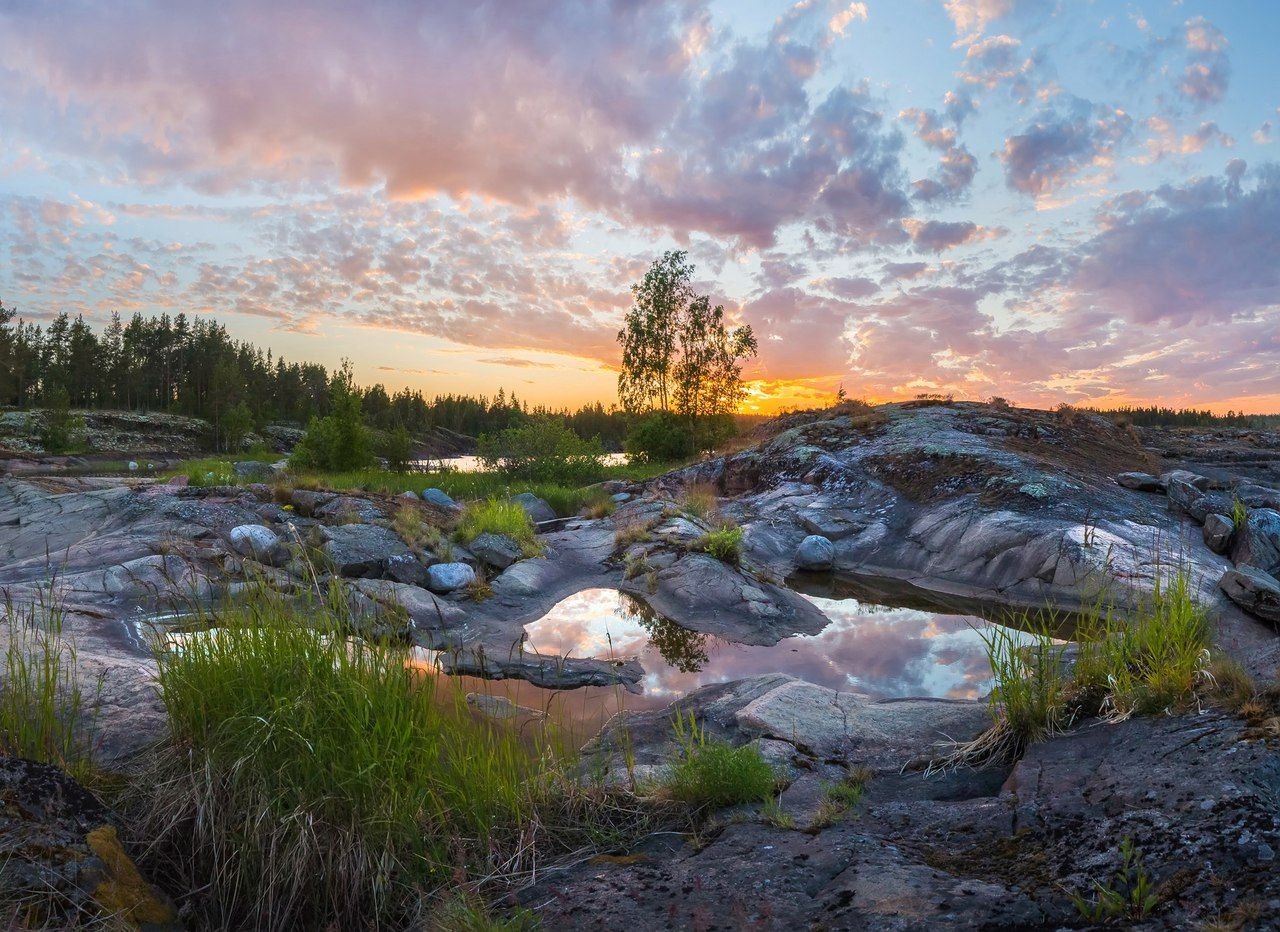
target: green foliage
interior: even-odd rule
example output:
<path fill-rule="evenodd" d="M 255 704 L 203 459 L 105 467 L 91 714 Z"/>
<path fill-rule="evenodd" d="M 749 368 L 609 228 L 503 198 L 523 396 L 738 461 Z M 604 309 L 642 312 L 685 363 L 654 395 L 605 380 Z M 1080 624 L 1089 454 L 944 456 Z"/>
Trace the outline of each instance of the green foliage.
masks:
<path fill-rule="evenodd" d="M 621 597 L 621 608 L 634 618 L 647 633 L 652 646 L 656 648 L 664 661 L 681 672 L 690 673 L 699 671 L 709 660 L 707 649 L 708 635 L 690 630 L 659 614 L 644 602 L 623 593 Z M 650 571 L 646 561 L 642 558 L 636 565 L 627 565 L 625 572 L 629 578 Z"/>
<path fill-rule="evenodd" d="M 238 482 L 231 461 L 213 458 L 185 460 L 165 475 L 186 475 L 189 485 L 197 487 L 209 487 L 233 485 Z"/>
<path fill-rule="evenodd" d="M 253 430 L 254 424 L 253 414 L 244 401 L 240 401 L 222 416 L 220 424 L 220 449 L 229 452 L 238 452 L 246 436 Z"/>
<path fill-rule="evenodd" d="M 740 563 L 743 537 L 743 530 L 739 527 L 728 527 L 712 531 L 702 536 L 696 543 L 696 547 L 723 562 L 736 566 Z"/>
<path fill-rule="evenodd" d="M 623 409 L 632 414 L 654 409 L 674 412 L 691 419 L 691 430 L 699 418 L 733 413 L 743 397 L 739 360 L 757 354 L 757 342 L 749 325 L 730 331 L 725 327 L 723 306 L 712 307 L 708 298 L 696 294 L 692 286 L 695 269 L 682 251 L 669 251 L 651 264 L 643 279 L 632 287 L 634 302 L 617 337 L 623 353 L 618 389 Z"/>
<path fill-rule="evenodd" d="M 346 639 L 348 621 L 341 593 L 335 588 L 326 602 L 293 605 L 266 591 L 203 620 L 217 629 L 190 633 L 179 647 L 158 646 L 159 682 L 171 729 L 171 752 L 160 756 L 144 783 L 150 788 L 141 827 L 153 851 L 168 858 L 188 889 L 201 888 L 215 927 L 363 927 L 375 916 L 378 924 L 402 925 L 415 899 L 470 867 L 488 869 L 488 856 L 531 817 L 543 786 L 545 744 L 468 713 L 462 692 L 449 681 L 415 672 L 406 645 Z"/>
<path fill-rule="evenodd" d="M 1238 530 L 1244 527 L 1247 521 L 1248 513 L 1247 506 L 1237 497 L 1233 497 L 1231 512 L 1230 516 L 1233 522 L 1234 528 Z"/>
<path fill-rule="evenodd" d="M 1136 848 L 1130 837 L 1125 837 L 1120 844 L 1121 865 L 1109 883 L 1094 882 L 1094 896 L 1091 901 L 1080 895 L 1072 894 L 1073 903 L 1082 918 L 1090 922 L 1102 922 L 1112 919 L 1143 919 L 1150 915 L 1159 902 L 1159 896 L 1143 862 L 1142 852 Z"/>
<path fill-rule="evenodd" d="M 661 410 L 651 412 L 635 420 L 627 434 L 624 448 L 632 462 L 655 463 L 676 463 L 688 460 L 693 454 L 693 437 L 687 419 L 683 419 L 670 412 Z"/>
<path fill-rule="evenodd" d="M 1010 628 L 993 625 L 981 632 L 993 673 L 995 685 L 989 697 L 993 716 L 1007 725 L 1020 747 L 1059 733 L 1070 724 L 1072 713 L 1068 706 L 1068 683 L 1065 657 L 1067 646 L 1057 642 L 1036 622 L 1028 619 L 1023 622 L 1031 630 L 1030 643 L 1026 643 L 1027 637 Z"/>
<path fill-rule="evenodd" d="M 46 393 L 42 427 L 39 434 L 41 444 L 45 451 L 52 454 L 61 454 L 70 452 L 81 447 L 85 441 L 83 418 L 71 415 L 69 397 L 65 389 L 56 387 Z"/>
<path fill-rule="evenodd" d="M 413 457 L 414 444 L 412 436 L 403 425 L 396 425 L 392 430 L 380 433 L 377 438 L 377 453 L 386 460 L 389 471 L 401 473 L 407 471 L 409 464 Z"/>
<path fill-rule="evenodd" d="M 776 773 L 753 745 L 731 746 L 725 742 L 708 738 L 705 726 L 700 726 L 692 715 L 686 718 L 677 707 L 673 725 L 676 740 L 680 747 L 680 758 L 673 766 L 665 786 L 673 798 L 692 805 L 720 807 L 747 802 L 766 802 L 772 795 L 777 782 Z"/>
<path fill-rule="evenodd" d="M 290 459 L 291 466 L 300 469 L 343 471 L 357 469 L 370 465 L 373 460 L 371 437 L 363 422 L 361 397 L 354 385 L 350 360 L 344 360 L 342 369 L 333 376 L 329 388 L 331 414 L 322 418 L 312 418 L 303 441 L 296 447 Z"/>
<path fill-rule="evenodd" d="M 581 485 L 597 481 L 601 478 L 604 454 L 598 439 L 582 440 L 562 422 L 553 418 L 544 418 L 516 427 L 509 428 L 496 435 L 482 435 L 478 440 L 477 455 L 487 468 L 500 473 L 509 479 L 570 485 Z"/>
<path fill-rule="evenodd" d="M 81 778 L 87 773 L 88 757 L 75 731 L 82 714 L 88 711 L 80 683 L 75 643 L 62 637 L 63 611 L 52 595 L 35 603 L 18 607 L 6 600 L 0 631 L 4 644 L 3 668 L 0 680 L 0 754 L 54 764 Z"/>
<path fill-rule="evenodd" d="M 526 556 L 535 556 L 543 551 L 537 540 L 532 522 L 524 508 L 517 503 L 505 500 L 489 499 L 469 504 L 465 509 L 457 529 L 458 536 L 464 545 L 468 544 L 481 534 L 488 533 L 506 535 L 517 541 Z"/>
<path fill-rule="evenodd" d="M 499 916 L 477 897 L 459 894 L 446 901 L 439 910 L 431 927 L 440 932 L 535 932 L 541 927 L 535 914 L 524 908 L 518 908 L 503 916 Z"/>

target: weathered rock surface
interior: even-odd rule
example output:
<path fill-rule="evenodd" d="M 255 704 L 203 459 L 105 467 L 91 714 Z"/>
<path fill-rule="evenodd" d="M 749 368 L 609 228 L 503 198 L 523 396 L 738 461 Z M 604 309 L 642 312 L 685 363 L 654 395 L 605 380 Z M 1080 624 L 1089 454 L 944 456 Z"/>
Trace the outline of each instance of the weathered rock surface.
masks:
<path fill-rule="evenodd" d="M 443 491 L 437 488 L 426 488 L 421 494 L 422 500 L 438 507 L 450 510 L 460 510 L 460 506 L 453 498 Z"/>
<path fill-rule="evenodd" d="M 1224 574 L 1219 583 L 1220 588 L 1234 603 L 1259 618 L 1280 626 L 1280 580 L 1253 566 L 1244 564 Z"/>
<path fill-rule="evenodd" d="M 1165 484 L 1157 477 L 1145 472 L 1133 471 L 1119 474 L 1116 478 L 1117 483 L 1123 487 L 1136 491 L 1149 492 L 1165 492 Z"/>
<path fill-rule="evenodd" d="M 233 463 L 233 471 L 238 480 L 246 482 L 255 482 L 270 483 L 276 478 L 276 472 L 270 464 L 257 461 L 242 461 Z"/>
<path fill-rule="evenodd" d="M 486 532 L 479 535 L 468 544 L 468 550 L 486 565 L 500 571 L 506 569 L 522 557 L 521 545 L 508 535 Z"/>
<path fill-rule="evenodd" d="M 48 912 L 41 927 L 80 927 L 84 918 L 107 917 L 114 927 L 148 929 L 157 932 L 182 928 L 173 902 L 144 879 L 120 843 L 115 818 L 96 798 L 57 767 L 20 759 L 0 757 L 0 866 L 3 872 L 2 891 L 7 908 L 28 899 L 33 908 Z"/>
<path fill-rule="evenodd" d="M 1209 514 L 1206 518 L 1202 530 L 1202 536 L 1206 546 L 1215 553 L 1220 554 L 1226 553 L 1230 547 L 1231 540 L 1234 530 L 1234 525 L 1231 518 L 1225 515 L 1217 514 Z"/>
<path fill-rule="evenodd" d="M 239 525 L 228 532 L 228 539 L 235 552 L 271 566 L 279 567 L 287 563 L 290 557 L 288 549 L 278 535 L 270 529 L 261 525 Z"/>
<path fill-rule="evenodd" d="M 1232 560 L 1238 565 L 1252 566 L 1267 572 L 1280 571 L 1280 511 L 1260 508 L 1250 510 L 1243 526 L 1237 530 L 1231 552 Z"/>
<path fill-rule="evenodd" d="M 536 525 L 555 521 L 557 517 L 556 513 L 547 502 L 530 492 L 525 492 L 513 496 L 511 500 L 522 507 Z"/>
<path fill-rule="evenodd" d="M 345 577 L 362 578 L 379 578 L 386 571 L 388 558 L 411 555 L 407 547 L 393 531 L 377 525 L 349 524 L 323 528 L 322 532 L 325 542 L 322 549 L 338 574 Z"/>

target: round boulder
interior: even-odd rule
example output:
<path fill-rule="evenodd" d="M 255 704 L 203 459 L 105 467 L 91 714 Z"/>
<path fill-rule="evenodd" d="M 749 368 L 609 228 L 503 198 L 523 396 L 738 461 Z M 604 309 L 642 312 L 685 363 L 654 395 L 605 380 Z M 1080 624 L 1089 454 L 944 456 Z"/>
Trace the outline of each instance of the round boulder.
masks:
<path fill-rule="evenodd" d="M 281 566 L 288 561 L 289 556 L 288 551 L 279 537 L 273 530 L 261 525 L 242 525 L 232 528 L 228 535 L 229 542 L 233 550 L 240 555 L 248 557 L 271 566 Z"/>
<path fill-rule="evenodd" d="M 427 568 L 427 588 L 434 592 L 443 593 L 448 593 L 472 584 L 476 579 L 475 571 L 465 563 L 437 563 Z"/>
<path fill-rule="evenodd" d="M 557 516 L 555 512 L 547 502 L 530 492 L 524 492 L 512 497 L 511 501 L 521 505 L 535 525 L 556 520 Z"/>
<path fill-rule="evenodd" d="M 479 535 L 468 545 L 468 549 L 485 564 L 497 570 L 504 570 L 520 559 L 523 555 L 519 543 L 508 535 L 486 532 Z"/>
<path fill-rule="evenodd" d="M 795 562 L 798 568 L 811 571 L 821 571 L 830 570 L 833 566 L 835 554 L 834 544 L 826 537 L 819 535 L 809 535 L 803 539 L 796 551 Z"/>
<path fill-rule="evenodd" d="M 442 490 L 437 488 L 427 488 L 422 491 L 421 496 L 422 500 L 428 503 L 443 508 L 451 510 L 457 510 L 461 508 L 454 499 Z"/>

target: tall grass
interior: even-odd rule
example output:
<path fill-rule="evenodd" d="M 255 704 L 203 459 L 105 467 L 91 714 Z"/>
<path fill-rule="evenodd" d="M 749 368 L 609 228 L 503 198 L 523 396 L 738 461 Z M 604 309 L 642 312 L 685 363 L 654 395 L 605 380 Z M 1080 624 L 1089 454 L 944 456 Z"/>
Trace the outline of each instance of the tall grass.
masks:
<path fill-rule="evenodd" d="M 467 544 L 483 533 L 489 533 L 506 535 L 517 541 L 526 556 L 533 556 L 541 553 L 532 522 L 524 508 L 518 503 L 496 499 L 470 503 L 466 508 L 458 525 L 457 533 L 462 543 Z"/>
<path fill-rule="evenodd" d="M 1097 716 L 1116 722 L 1137 714 L 1175 713 L 1197 705 L 1204 700 L 1219 699 L 1228 688 L 1217 683 L 1213 670 L 1221 669 L 1211 649 L 1213 627 L 1206 609 L 1197 602 L 1189 572 L 1184 568 L 1158 572 L 1152 590 L 1124 611 L 1101 598 L 1075 619 L 1075 647 L 1055 642 L 1050 632 L 1056 628 L 1052 614 L 1036 613 L 1009 619 L 1012 626 L 1030 634 L 1030 641 L 1006 627 L 991 626 L 983 635 L 995 682 L 990 698 L 994 726 L 973 741 L 961 743 L 929 766 L 936 770 L 958 765 L 981 766 L 1015 759 L 1028 745 L 1063 731 L 1080 718 Z"/>
<path fill-rule="evenodd" d="M 134 800 L 138 835 L 150 844 L 150 868 L 174 889 L 200 890 L 201 910 L 215 927 L 303 928 L 399 926 L 411 921 L 423 894 L 462 876 L 496 870 L 499 853 L 519 848 L 548 780 L 550 745 L 470 714 L 460 691 L 411 671 L 406 645 L 346 639 L 345 607 L 337 590 L 325 601 L 299 606 L 265 590 L 204 620 L 216 627 L 159 650 L 159 683 L 172 728 L 168 748 L 156 754 Z"/>
<path fill-rule="evenodd" d="M 88 776 L 88 749 L 77 733 L 83 715 L 91 711 L 79 681 L 76 646 L 72 640 L 63 638 L 63 610 L 56 597 L 51 594 L 19 607 L 6 598 L 0 634 L 4 641 L 3 671 L 0 680 L 0 753 L 57 765 L 77 777 Z"/>
<path fill-rule="evenodd" d="M 680 756 L 672 768 L 666 783 L 666 789 L 674 799 L 691 805 L 719 807 L 748 802 L 767 802 L 776 788 L 777 775 L 758 749 L 752 745 L 732 746 L 725 742 L 709 738 L 704 725 L 700 726 L 692 715 L 686 717 L 678 707 L 673 722 L 674 735 L 680 748 Z"/>

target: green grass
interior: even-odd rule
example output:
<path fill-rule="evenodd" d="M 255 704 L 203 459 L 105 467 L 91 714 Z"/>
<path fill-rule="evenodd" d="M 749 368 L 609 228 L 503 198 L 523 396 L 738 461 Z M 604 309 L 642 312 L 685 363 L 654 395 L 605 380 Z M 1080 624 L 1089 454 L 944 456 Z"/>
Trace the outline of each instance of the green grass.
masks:
<path fill-rule="evenodd" d="M 167 479 L 179 475 L 186 476 L 191 486 L 204 487 L 236 485 L 237 479 L 230 460 L 214 458 L 203 458 L 184 461 L 163 474 Z"/>
<path fill-rule="evenodd" d="M 179 648 L 158 651 L 161 694 L 170 719 L 171 739 L 140 780 L 139 835 L 151 845 L 150 867 L 174 889 L 199 890 L 200 906 L 213 926 L 365 927 L 371 918 L 393 924 L 408 921 L 423 895 L 474 870 L 482 874 L 497 869 L 503 853 L 519 847 L 522 828 L 532 823 L 554 762 L 552 745 L 471 715 L 453 682 L 411 671 L 406 646 L 345 639 L 346 610 L 336 590 L 325 603 L 294 605 L 267 591 L 217 613 L 215 630 L 189 637 Z"/>
<path fill-rule="evenodd" d="M 1237 497 L 1233 497 L 1231 512 L 1230 516 L 1233 522 L 1233 525 L 1236 530 L 1242 529 L 1247 522 L 1248 512 L 1247 506 Z"/>
<path fill-rule="evenodd" d="M 724 562 L 736 566 L 740 563 L 744 532 L 740 527 L 726 527 L 711 531 L 704 535 L 695 542 L 695 547 Z"/>
<path fill-rule="evenodd" d="M 3 676 L 0 680 L 0 754 L 57 765 L 80 779 L 89 775 L 89 760 L 86 744 L 76 733 L 83 715 L 91 710 L 78 679 L 76 644 L 62 636 L 63 610 L 53 595 L 28 605 L 16 606 L 9 600 L 5 603 L 0 635 L 4 639 Z"/>
<path fill-rule="evenodd" d="M 691 714 L 687 719 L 678 708 L 672 725 L 681 755 L 673 766 L 666 782 L 666 788 L 672 798 L 687 804 L 717 808 L 747 802 L 766 802 L 772 797 L 777 781 L 776 773 L 753 745 L 734 746 L 708 737 L 704 726 L 700 726 Z"/>
<path fill-rule="evenodd" d="M 1016 619 L 1016 627 L 1030 633 L 1030 640 L 1007 627 L 991 626 L 983 635 L 995 682 L 990 698 L 994 727 L 973 741 L 962 745 L 933 765 L 942 768 L 957 764 L 981 765 L 1016 758 L 1026 746 L 1061 732 L 1081 718 L 1097 716 L 1116 722 L 1136 715 L 1173 713 L 1197 706 L 1203 700 L 1220 700 L 1239 684 L 1218 684 L 1213 671 L 1224 671 L 1211 648 L 1213 626 L 1206 609 L 1197 602 L 1187 570 L 1159 571 L 1151 592 L 1123 611 L 1101 600 L 1080 614 L 1075 623 L 1076 655 L 1070 663 L 1067 644 L 1054 643 L 1042 613 Z"/>
<path fill-rule="evenodd" d="M 465 546 L 484 533 L 507 535 L 518 542 L 525 556 L 535 556 L 541 553 L 542 549 L 537 540 L 532 522 L 527 513 L 520 504 L 504 500 L 489 499 L 484 501 L 470 503 L 464 511 L 457 529 L 458 538 Z"/>

